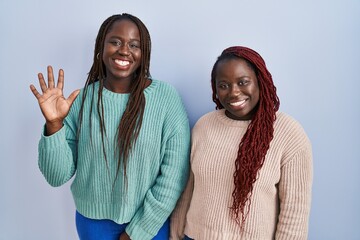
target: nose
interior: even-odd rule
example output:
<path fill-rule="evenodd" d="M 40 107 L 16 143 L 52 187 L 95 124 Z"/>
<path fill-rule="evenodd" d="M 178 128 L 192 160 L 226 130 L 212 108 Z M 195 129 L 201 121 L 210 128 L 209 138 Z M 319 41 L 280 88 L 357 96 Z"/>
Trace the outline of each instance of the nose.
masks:
<path fill-rule="evenodd" d="M 240 87 L 236 84 L 232 85 L 230 89 L 229 94 L 231 97 L 236 97 L 240 95 L 241 93 Z"/>
<path fill-rule="evenodd" d="M 119 54 L 122 55 L 126 56 L 130 55 L 130 50 L 128 46 L 128 44 L 122 44 L 118 49 Z"/>

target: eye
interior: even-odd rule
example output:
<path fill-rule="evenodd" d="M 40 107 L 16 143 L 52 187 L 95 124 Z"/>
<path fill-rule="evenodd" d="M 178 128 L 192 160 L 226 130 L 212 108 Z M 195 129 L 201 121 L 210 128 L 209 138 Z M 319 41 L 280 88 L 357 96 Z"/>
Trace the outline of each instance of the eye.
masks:
<path fill-rule="evenodd" d="M 111 43 L 111 44 L 118 47 L 122 45 L 122 42 L 119 40 L 113 40 L 109 42 Z"/>
<path fill-rule="evenodd" d="M 229 88 L 229 85 L 225 83 L 220 83 L 216 86 L 220 89 L 225 89 Z"/>
<path fill-rule="evenodd" d="M 238 83 L 238 85 L 243 86 L 248 84 L 249 82 L 249 80 L 241 79 Z"/>
<path fill-rule="evenodd" d="M 135 49 L 140 48 L 140 43 L 138 42 L 130 42 L 129 45 L 130 50 L 131 49 Z"/>

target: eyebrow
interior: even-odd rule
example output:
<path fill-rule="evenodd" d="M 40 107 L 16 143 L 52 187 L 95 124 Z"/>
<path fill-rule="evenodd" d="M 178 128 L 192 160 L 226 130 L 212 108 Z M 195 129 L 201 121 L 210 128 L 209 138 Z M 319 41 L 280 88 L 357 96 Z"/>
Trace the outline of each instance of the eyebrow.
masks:
<path fill-rule="evenodd" d="M 124 39 L 120 37 L 115 35 L 111 35 L 113 36 L 109 36 L 109 39 L 114 38 L 121 40 L 122 40 Z M 130 41 L 136 41 L 140 42 L 140 39 L 137 39 L 133 38 L 135 39 L 130 39 Z"/>
<path fill-rule="evenodd" d="M 245 76 L 237 77 L 236 76 L 236 80 L 251 80 L 254 78 L 249 77 L 251 76 L 246 75 Z M 216 77 L 215 80 L 218 81 L 224 81 L 226 82 L 230 81 L 228 79 L 220 78 Z"/>

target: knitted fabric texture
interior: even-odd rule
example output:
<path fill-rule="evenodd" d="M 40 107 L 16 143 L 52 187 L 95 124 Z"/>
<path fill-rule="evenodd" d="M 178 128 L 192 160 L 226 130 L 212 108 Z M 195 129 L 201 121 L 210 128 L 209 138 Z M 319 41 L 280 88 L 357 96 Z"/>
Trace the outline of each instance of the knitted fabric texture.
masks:
<path fill-rule="evenodd" d="M 83 92 L 75 100 L 61 130 L 50 136 L 42 136 L 39 143 L 39 168 L 51 186 L 59 186 L 65 183 L 75 175 L 71 188 L 77 210 L 84 216 L 94 219 L 110 219 L 120 224 L 130 222 L 126 229 L 132 240 L 139 240 L 152 239 L 171 213 L 185 185 L 188 176 L 189 162 L 190 130 L 187 115 L 180 97 L 174 88 L 163 82 L 153 79 L 151 85 L 144 90 L 146 103 L 141 130 L 136 143 L 133 147 L 129 156 L 127 168 L 127 186 L 125 185 L 121 165 L 119 175 L 114 184 L 118 159 L 115 140 L 117 129 L 128 100 L 130 94 L 116 94 L 104 88 L 103 93 L 104 118 L 106 130 L 105 142 L 107 158 L 107 163 L 105 162 L 102 147 L 101 137 L 96 106 L 99 83 L 95 82 L 95 89 L 93 109 L 91 119 L 89 120 L 90 105 L 92 98 L 92 86 L 89 87 L 88 95 L 85 102 L 82 126 L 79 139 L 77 139 L 79 111 Z"/>
<path fill-rule="evenodd" d="M 187 186 L 178 203 L 171 220 L 171 239 L 181 239 L 184 234 L 197 240 L 209 239 L 213 240 L 266 239 L 307 239 L 308 227 L 308 221 L 310 210 L 312 178 L 312 153 L 310 141 L 299 123 L 289 116 L 283 113 L 277 113 L 277 119 L 274 124 L 274 136 L 267 153 L 263 167 L 259 171 L 251 198 L 250 211 L 244 227 L 244 232 L 240 232 L 240 227 L 231 216 L 232 194 L 234 188 L 233 176 L 238 147 L 250 121 L 237 121 L 226 117 L 224 109 L 205 114 L 195 125 L 192 132 L 191 171 Z"/>

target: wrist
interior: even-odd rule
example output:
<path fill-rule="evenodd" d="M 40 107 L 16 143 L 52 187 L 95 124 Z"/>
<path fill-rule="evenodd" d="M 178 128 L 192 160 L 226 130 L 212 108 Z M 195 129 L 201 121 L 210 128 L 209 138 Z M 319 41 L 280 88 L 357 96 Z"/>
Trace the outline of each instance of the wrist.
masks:
<path fill-rule="evenodd" d="M 63 125 L 63 121 L 58 121 L 50 122 L 46 121 L 45 128 L 46 126 L 46 130 L 45 134 L 48 136 L 51 135 L 55 133 L 61 129 Z"/>

